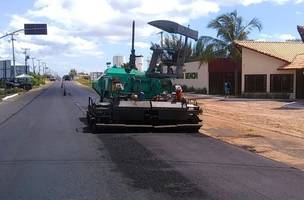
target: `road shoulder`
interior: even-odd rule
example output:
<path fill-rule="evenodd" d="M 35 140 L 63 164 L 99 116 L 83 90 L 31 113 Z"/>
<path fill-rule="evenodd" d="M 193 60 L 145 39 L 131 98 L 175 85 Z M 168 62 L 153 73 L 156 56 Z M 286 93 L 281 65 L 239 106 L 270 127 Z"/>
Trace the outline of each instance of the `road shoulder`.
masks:
<path fill-rule="evenodd" d="M 32 89 L 32 90 L 25 93 L 21 93 L 21 94 L 14 97 L 6 100 L 7 101 L 0 102 L 0 126 L 3 124 L 13 116 L 16 114 L 26 106 L 29 104 L 36 98 L 40 95 L 51 86 L 48 84 L 41 87 Z"/>
<path fill-rule="evenodd" d="M 285 163 L 289 165 L 304 170 L 304 161 L 303 152 L 304 138 L 302 130 L 303 124 L 303 118 L 304 114 L 303 110 L 285 109 L 281 107 L 287 103 L 273 100 L 263 101 L 221 101 L 214 99 L 207 99 L 203 100 L 199 100 L 200 105 L 203 105 L 204 113 L 202 117 L 204 121 L 204 126 L 202 129 L 203 134 L 210 136 L 242 148 L 270 159 Z"/>

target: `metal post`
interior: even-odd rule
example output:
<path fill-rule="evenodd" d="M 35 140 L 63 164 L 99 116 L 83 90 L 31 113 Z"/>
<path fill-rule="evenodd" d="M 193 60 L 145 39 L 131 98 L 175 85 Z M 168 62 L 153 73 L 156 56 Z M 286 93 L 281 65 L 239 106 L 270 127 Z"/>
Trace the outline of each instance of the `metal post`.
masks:
<path fill-rule="evenodd" d="M 129 62 L 129 71 L 130 71 L 135 68 L 136 68 L 135 65 L 135 59 L 136 59 L 134 46 L 135 36 L 135 21 L 133 21 L 132 26 L 132 46 Z"/>
<path fill-rule="evenodd" d="M 33 73 L 36 74 L 35 70 L 35 66 L 34 59 L 36 58 L 30 58 L 32 59 Z"/>
<path fill-rule="evenodd" d="M 40 75 L 40 71 L 41 67 L 40 66 L 40 61 L 42 61 L 38 59 L 37 62 L 38 60 L 38 75 Z"/>
<path fill-rule="evenodd" d="M 45 76 L 46 70 L 46 63 L 43 63 L 43 76 Z"/>
<path fill-rule="evenodd" d="M 16 75 L 16 71 L 15 58 L 15 51 L 14 42 L 15 38 L 14 40 L 14 34 L 11 34 L 12 47 L 13 59 L 13 77 L 14 79 Z"/>
<path fill-rule="evenodd" d="M 28 65 L 27 61 L 29 58 L 27 54 L 27 50 L 28 51 L 31 49 L 27 48 L 22 49 L 24 50 L 25 58 L 25 74 L 28 74 L 29 70 L 28 69 Z"/>

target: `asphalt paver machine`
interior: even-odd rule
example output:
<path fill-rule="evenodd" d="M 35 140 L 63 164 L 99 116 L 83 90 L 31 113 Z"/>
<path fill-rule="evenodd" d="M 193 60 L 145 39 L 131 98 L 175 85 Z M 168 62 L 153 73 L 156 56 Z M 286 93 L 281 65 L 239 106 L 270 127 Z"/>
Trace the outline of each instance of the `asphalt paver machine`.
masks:
<path fill-rule="evenodd" d="M 151 131 L 162 130 L 167 131 L 172 129 L 188 132 L 197 132 L 203 124 L 199 117 L 201 110 L 194 100 L 177 99 L 176 95 L 175 87 L 172 83 L 172 79 L 183 78 L 183 68 L 187 51 L 187 43 L 188 39 L 198 40 L 198 32 L 186 27 L 171 21 L 161 20 L 149 22 L 149 24 L 166 32 L 180 35 L 180 41 L 183 45 L 179 48 L 172 49 L 168 48 L 164 48 L 162 44 L 158 45 L 152 45 L 151 50 L 153 51 L 151 61 L 147 71 L 145 72 L 138 71 L 135 64 L 136 58 L 134 46 L 135 27 L 135 23 L 133 20 L 132 37 L 132 46 L 129 63 L 124 66 L 113 66 L 106 69 L 103 75 L 96 80 L 92 82 L 93 89 L 99 94 L 100 98 L 96 99 L 89 97 L 87 116 L 87 121 L 92 132 L 106 128 L 114 130 L 138 128 Z"/>

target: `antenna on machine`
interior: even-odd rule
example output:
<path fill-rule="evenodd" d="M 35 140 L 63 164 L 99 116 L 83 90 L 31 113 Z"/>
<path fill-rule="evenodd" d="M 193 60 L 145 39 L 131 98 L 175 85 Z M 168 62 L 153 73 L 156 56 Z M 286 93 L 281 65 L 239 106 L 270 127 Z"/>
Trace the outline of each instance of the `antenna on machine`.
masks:
<path fill-rule="evenodd" d="M 131 52 L 129 60 L 129 65 L 128 70 L 131 71 L 131 69 L 136 68 L 135 66 L 136 58 L 134 45 L 135 41 L 135 22 L 133 19 L 132 28 L 132 43 Z"/>

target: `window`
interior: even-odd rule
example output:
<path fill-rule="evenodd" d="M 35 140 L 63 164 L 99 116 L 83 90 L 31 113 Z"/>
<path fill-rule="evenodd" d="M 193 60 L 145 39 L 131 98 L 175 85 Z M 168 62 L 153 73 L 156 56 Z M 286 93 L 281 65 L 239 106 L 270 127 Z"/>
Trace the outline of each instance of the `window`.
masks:
<path fill-rule="evenodd" d="M 245 92 L 266 92 L 267 80 L 267 75 L 245 75 Z"/>
<path fill-rule="evenodd" d="M 270 85 L 270 91 L 274 93 L 292 93 L 294 89 L 293 90 L 294 82 L 294 75 L 292 74 L 271 74 L 270 77 L 271 82 Z"/>

